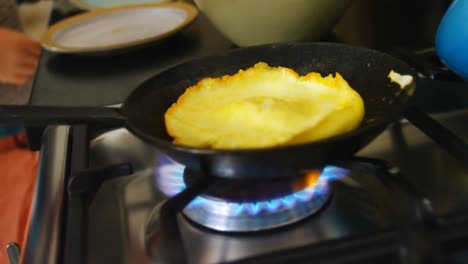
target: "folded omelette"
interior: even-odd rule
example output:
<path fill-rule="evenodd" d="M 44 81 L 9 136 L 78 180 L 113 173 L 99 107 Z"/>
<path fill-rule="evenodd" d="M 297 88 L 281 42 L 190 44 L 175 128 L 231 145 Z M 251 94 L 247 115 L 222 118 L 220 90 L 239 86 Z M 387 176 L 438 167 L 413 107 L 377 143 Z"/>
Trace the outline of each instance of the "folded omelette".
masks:
<path fill-rule="evenodd" d="M 260 62 L 252 67 L 241 71 L 231 76 L 227 75 L 219 78 L 204 78 L 195 85 L 188 88 L 168 110 L 165 115 L 165 123 L 168 134 L 175 139 L 173 143 L 193 147 L 206 147 L 218 149 L 262 148 L 266 147 L 313 142 L 348 132 L 358 127 L 364 116 L 364 103 L 360 95 L 352 89 L 339 73 L 323 77 L 318 73 L 312 72 L 304 76 L 299 76 L 294 70 L 284 67 L 271 67 L 265 63 Z"/>

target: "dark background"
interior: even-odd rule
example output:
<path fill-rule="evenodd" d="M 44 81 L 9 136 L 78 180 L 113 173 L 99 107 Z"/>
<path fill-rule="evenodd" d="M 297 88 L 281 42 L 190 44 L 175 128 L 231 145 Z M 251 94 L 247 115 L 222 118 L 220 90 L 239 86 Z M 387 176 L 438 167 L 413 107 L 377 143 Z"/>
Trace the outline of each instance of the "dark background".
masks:
<path fill-rule="evenodd" d="M 95 57 L 83 57 L 67 55 L 58 55 L 44 51 L 40 63 L 30 101 L 33 105 L 86 106 L 117 104 L 122 102 L 130 92 L 146 79 L 168 68 L 191 58 L 221 52 L 235 46 L 215 29 L 204 15 L 200 14 L 193 24 L 170 38 L 154 43 L 147 47 L 127 53 L 109 56 Z M 324 41 L 336 41 L 388 51 L 398 47 L 403 47 L 415 50 L 433 47 L 435 35 L 439 22 L 450 2 L 445 0 L 414 0 L 410 1 L 400 0 L 354 0 L 344 16 L 330 35 L 323 37 Z M 56 9 L 53 13 L 51 23 L 78 12 L 78 10 L 56 3 Z"/>

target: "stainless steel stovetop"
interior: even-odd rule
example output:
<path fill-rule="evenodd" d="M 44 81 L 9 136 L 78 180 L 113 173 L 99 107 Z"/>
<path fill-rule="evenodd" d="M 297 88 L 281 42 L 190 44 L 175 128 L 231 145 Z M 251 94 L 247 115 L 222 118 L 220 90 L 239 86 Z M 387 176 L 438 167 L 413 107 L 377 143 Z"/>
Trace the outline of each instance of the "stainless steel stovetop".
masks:
<path fill-rule="evenodd" d="M 46 149 L 41 158 L 41 168 L 32 225 L 26 250 L 25 263 L 37 263 L 31 260 L 45 260 L 41 263 L 163 263 L 162 252 L 157 242 L 148 243 L 148 225 L 151 218 L 155 219 L 161 204 L 168 199 L 158 184 L 158 168 L 164 157 L 122 128 L 106 129 L 102 132 L 87 133 L 90 140 L 70 140 L 88 128 L 52 127 L 47 132 L 44 143 Z M 395 241 L 391 232 L 399 227 L 398 210 L 401 206 L 392 194 L 373 173 L 351 171 L 349 176 L 333 182 L 330 198 L 320 210 L 296 223 L 262 232 L 227 233 L 216 231 L 200 226 L 181 214 L 177 218 L 189 263 L 215 263 L 236 261 L 273 252 L 343 239 L 351 239 L 378 232 L 388 236 L 389 241 Z M 462 165 L 411 124 L 403 120 L 389 128 L 367 147 L 357 154 L 361 156 L 383 159 L 399 167 L 409 182 L 416 187 L 419 193 L 431 201 L 435 214 L 441 217 L 468 209 L 468 172 L 464 170 Z M 122 163 L 131 163 L 134 172 L 127 176 L 103 181 L 86 199 L 84 207 L 78 207 L 85 216 L 77 229 L 73 223 L 76 219 L 71 214 L 77 204 L 74 197 L 89 192 L 92 180 L 81 183 L 67 191 L 65 181 L 73 167 L 103 168 L 102 173 L 109 173 L 104 168 Z M 468 110 L 461 110 L 437 115 L 439 121 L 466 141 L 468 137 Z M 80 160 L 67 160 L 73 147 L 75 153 L 85 148 L 89 144 L 88 158 Z M 460 259 L 468 256 L 468 251 L 459 250 L 452 252 Z M 184 169 L 172 164 L 171 176 L 179 174 Z M 397 256 L 390 256 L 386 261 L 395 262 Z M 76 245 L 81 245 L 81 250 L 75 253 Z M 64 262 L 57 260 L 64 257 Z"/>

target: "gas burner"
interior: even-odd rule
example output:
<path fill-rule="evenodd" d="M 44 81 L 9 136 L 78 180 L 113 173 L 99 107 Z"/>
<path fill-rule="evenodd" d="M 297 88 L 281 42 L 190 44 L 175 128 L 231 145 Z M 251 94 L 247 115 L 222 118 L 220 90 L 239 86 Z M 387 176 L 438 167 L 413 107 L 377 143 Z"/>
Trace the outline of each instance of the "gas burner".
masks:
<path fill-rule="evenodd" d="M 283 197 L 270 200 L 240 203 L 218 200 L 216 198 L 199 196 L 183 210 L 184 215 L 193 221 L 201 225 L 218 231 L 233 232 L 241 232 L 267 230 L 286 225 L 296 222 L 318 211 L 328 200 L 331 194 L 329 186 L 324 180 L 313 186 Z"/>
<path fill-rule="evenodd" d="M 249 199 L 240 199 L 236 196 L 229 195 L 221 197 L 218 192 L 209 191 L 198 196 L 184 208 L 182 212 L 187 218 L 200 225 L 217 231 L 230 232 L 241 232 L 266 230 L 288 225 L 303 219 L 315 213 L 325 205 L 331 195 L 331 189 L 330 182 L 348 175 L 348 170 L 328 165 L 321 171 L 312 171 L 303 176 L 293 180 L 287 184 L 290 188 L 285 189 L 290 191 L 286 193 L 279 191 L 280 195 L 271 196 L 271 192 L 264 192 L 258 188 L 257 193 L 270 193 L 271 198 L 259 195 Z M 165 157 L 156 171 L 156 178 L 158 186 L 165 195 L 172 197 L 186 188 L 185 170 L 184 166 Z M 273 184 L 263 182 L 263 188 L 278 186 L 282 182 Z M 246 192 L 238 189 L 239 193 Z"/>

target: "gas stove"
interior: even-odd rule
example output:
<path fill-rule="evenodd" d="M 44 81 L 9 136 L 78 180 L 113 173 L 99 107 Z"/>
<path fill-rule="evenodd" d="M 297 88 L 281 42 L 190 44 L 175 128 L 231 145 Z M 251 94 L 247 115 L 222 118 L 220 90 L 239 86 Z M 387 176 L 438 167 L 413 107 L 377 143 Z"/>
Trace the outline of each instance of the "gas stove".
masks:
<path fill-rule="evenodd" d="M 146 144 L 121 127 L 77 126 L 63 126 L 49 127 L 44 136 L 33 214 L 24 256 L 24 263 L 283 263 L 468 263 L 468 166 L 467 162 L 468 118 L 468 99 L 466 83 L 428 80 L 420 80 L 414 103 L 431 115 L 436 122 L 429 122 L 416 111 L 409 111 L 406 118 L 392 125 L 374 141 L 350 160 L 337 162 L 316 170 L 298 173 L 294 179 L 270 181 L 260 180 L 240 181 L 206 178 L 202 172 L 191 171 Z"/>

